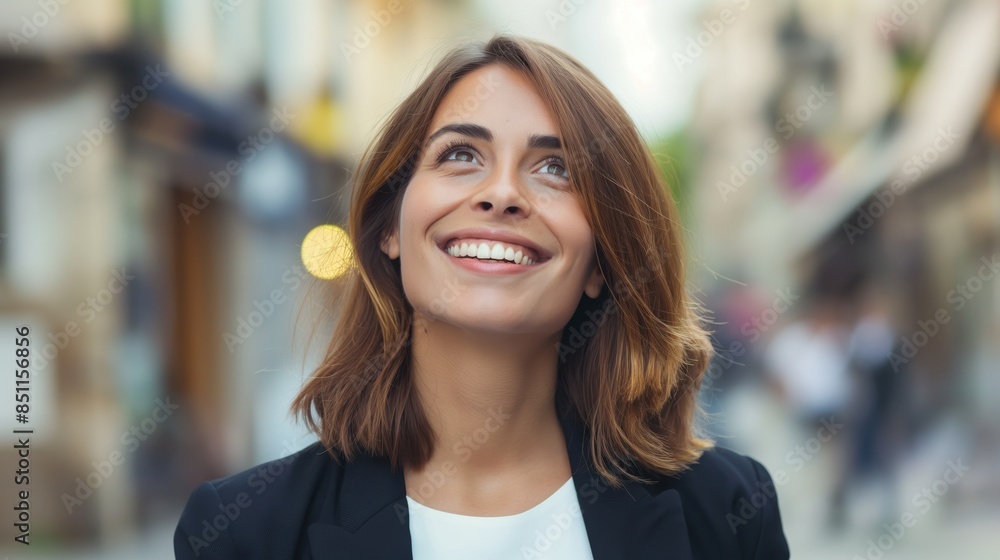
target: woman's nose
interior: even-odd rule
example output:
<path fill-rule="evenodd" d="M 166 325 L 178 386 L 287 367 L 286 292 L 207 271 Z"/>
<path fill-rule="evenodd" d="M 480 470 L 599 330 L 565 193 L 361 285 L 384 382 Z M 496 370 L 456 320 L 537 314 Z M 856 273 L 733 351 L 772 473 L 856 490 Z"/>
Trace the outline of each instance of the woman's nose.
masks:
<path fill-rule="evenodd" d="M 520 214 L 527 216 L 530 212 L 531 205 L 525 194 L 526 188 L 520 175 L 516 169 L 503 169 L 497 168 L 487 176 L 481 189 L 477 192 L 472 201 L 475 209 L 480 210 L 500 212 L 504 214 Z"/>

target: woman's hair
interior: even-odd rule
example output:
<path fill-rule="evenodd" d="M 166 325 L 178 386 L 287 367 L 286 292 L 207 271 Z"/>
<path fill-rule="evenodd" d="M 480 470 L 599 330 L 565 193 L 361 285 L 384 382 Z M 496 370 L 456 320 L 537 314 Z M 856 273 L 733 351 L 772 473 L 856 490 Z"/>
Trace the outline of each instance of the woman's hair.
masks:
<path fill-rule="evenodd" d="M 616 487 L 623 478 L 646 480 L 628 467 L 631 463 L 665 475 L 681 472 L 714 443 L 696 435 L 697 392 L 714 349 L 701 323 L 701 306 L 690 297 L 685 286 L 685 253 L 677 209 L 655 162 L 630 117 L 605 86 L 584 66 L 561 50 L 538 41 L 506 34 L 452 49 L 390 116 L 362 157 L 353 180 L 348 225 L 354 256 L 354 268 L 328 286 L 340 316 L 323 360 L 293 402 L 292 409 L 334 454 L 349 459 L 362 450 L 389 457 L 393 468 L 425 466 L 437 439 L 417 398 L 408 348 L 415 315 L 404 294 L 398 261 L 390 260 L 379 245 L 397 227 L 402 196 L 421 155 L 420 149 L 438 105 L 458 79 L 491 63 L 505 65 L 523 74 L 544 98 L 558 125 L 569 175 L 594 235 L 597 261 L 606 282 L 598 298 L 584 297 L 563 332 L 559 348 L 557 396 L 590 428 L 590 457 L 599 474 Z M 463 106 L 470 110 L 491 90 L 486 82 Z"/>

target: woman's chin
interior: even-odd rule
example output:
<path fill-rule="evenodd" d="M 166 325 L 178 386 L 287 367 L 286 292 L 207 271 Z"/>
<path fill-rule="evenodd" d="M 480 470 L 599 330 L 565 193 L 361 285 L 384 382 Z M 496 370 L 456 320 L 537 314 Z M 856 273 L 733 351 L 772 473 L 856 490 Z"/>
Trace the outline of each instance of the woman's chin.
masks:
<path fill-rule="evenodd" d="M 544 324 L 538 322 L 537 317 L 528 310 L 522 313 L 515 312 L 510 306 L 496 305 L 478 306 L 474 309 L 469 308 L 463 309 L 461 313 L 449 313 L 435 317 L 431 320 L 446 323 L 468 335 L 481 334 L 485 336 L 501 337 L 507 335 L 513 336 L 530 334 L 543 337 L 541 333 L 558 331 L 559 327 L 553 322 L 548 327 Z"/>

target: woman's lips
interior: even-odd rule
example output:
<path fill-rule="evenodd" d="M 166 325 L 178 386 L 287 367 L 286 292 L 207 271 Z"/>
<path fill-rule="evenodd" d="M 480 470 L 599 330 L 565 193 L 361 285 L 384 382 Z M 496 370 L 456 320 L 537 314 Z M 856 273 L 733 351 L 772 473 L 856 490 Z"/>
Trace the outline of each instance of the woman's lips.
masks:
<path fill-rule="evenodd" d="M 524 255 L 529 257 L 533 262 L 539 262 L 549 258 L 533 247 L 522 244 L 481 238 L 464 237 L 462 238 L 453 238 L 440 246 L 447 252 L 449 246 L 453 246 L 460 247 L 465 244 L 480 246 L 484 244 L 491 248 L 498 243 L 505 248 L 511 248 L 516 252 L 520 252 Z"/>
<path fill-rule="evenodd" d="M 518 264 L 513 262 L 506 261 L 483 260 L 473 257 L 457 257 L 450 255 L 446 250 L 439 248 L 446 258 L 452 261 L 455 265 L 474 272 L 490 274 L 501 274 L 503 275 L 529 272 L 546 263 L 549 259 L 529 265 Z"/>

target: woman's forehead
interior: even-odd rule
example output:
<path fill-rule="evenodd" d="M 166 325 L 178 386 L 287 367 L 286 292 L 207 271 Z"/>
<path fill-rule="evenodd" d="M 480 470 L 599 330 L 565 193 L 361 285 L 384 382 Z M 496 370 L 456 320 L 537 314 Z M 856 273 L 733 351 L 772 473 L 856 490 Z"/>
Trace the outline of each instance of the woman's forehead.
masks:
<path fill-rule="evenodd" d="M 524 134 L 537 134 L 558 135 L 559 129 L 554 116 L 545 101 L 528 78 L 512 68 L 499 64 L 491 64 L 471 72 L 457 81 L 446 94 L 437 108 L 427 132 L 428 136 L 446 125 L 462 123 L 479 125 L 491 130 L 495 135 L 505 132 L 520 132 Z"/>

